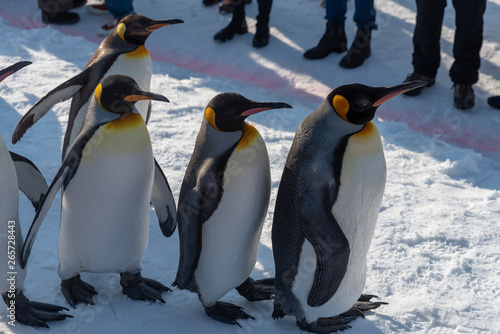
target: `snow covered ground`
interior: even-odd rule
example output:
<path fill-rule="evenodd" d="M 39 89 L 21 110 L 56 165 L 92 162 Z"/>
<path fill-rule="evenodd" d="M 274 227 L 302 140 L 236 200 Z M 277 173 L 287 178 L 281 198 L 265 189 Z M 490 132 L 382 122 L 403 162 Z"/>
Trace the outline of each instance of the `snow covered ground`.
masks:
<path fill-rule="evenodd" d="M 383 138 L 388 168 L 388 180 L 378 224 L 368 257 L 367 293 L 376 294 L 389 304 L 352 323 L 351 333 L 500 333 L 500 112 L 489 107 L 486 102 L 487 96 L 500 94 L 500 0 L 489 0 L 487 4 L 480 81 L 475 85 L 476 107 L 467 114 L 453 109 L 448 70 L 453 60 L 454 13 L 451 2 L 447 8 L 442 37 L 442 62 L 436 85 L 414 98 L 404 96 L 396 98 L 380 107 L 376 123 Z M 330 90 L 340 85 L 357 82 L 375 86 L 387 86 L 400 83 L 411 70 L 412 35 L 415 16 L 414 0 L 376 0 L 378 30 L 373 34 L 372 55 L 361 68 L 346 71 L 337 65 L 342 55 L 334 54 L 322 60 L 310 61 L 302 57 L 303 51 L 315 45 L 324 31 L 324 9 L 319 6 L 319 0 L 275 0 L 271 17 L 272 37 L 269 47 L 259 50 L 251 48 L 257 6 L 255 1 L 246 9 L 251 34 L 237 36 L 227 44 L 214 44 L 212 35 L 228 23 L 229 17 L 220 15 L 215 7 L 204 8 L 199 1 L 135 0 L 136 11 L 151 18 L 181 18 L 185 23 L 164 28 L 152 34 L 146 45 L 154 57 L 152 91 L 169 97 L 171 104 L 154 103 L 149 128 L 156 158 L 162 166 L 177 200 L 183 175 L 192 151 L 204 108 L 210 99 L 219 92 L 236 91 L 251 99 L 288 102 L 294 109 L 269 111 L 249 118 L 265 139 L 271 160 L 272 196 L 263 232 L 257 265 L 252 276 L 256 278 L 274 276 L 271 239 L 271 226 L 275 199 L 283 166 L 296 129 L 305 116 L 316 109 Z M 8 143 L 19 118 L 48 91 L 81 71 L 94 52 L 100 40 L 93 32 L 111 17 L 95 17 L 78 8 L 83 20 L 75 26 L 55 29 L 42 24 L 35 0 L 2 0 L 0 11 L 1 48 L 0 69 L 22 59 L 34 62 L 0 84 L 0 132 Z M 233 291 L 223 299 L 244 307 L 257 320 L 240 321 L 242 328 L 219 323 L 207 317 L 195 294 L 177 290 L 164 295 L 166 304 L 133 301 L 122 295 L 117 274 L 85 274 L 81 276 L 96 288 L 95 306 L 78 306 L 70 311 L 74 319 L 50 323 L 50 330 L 7 325 L 7 309 L 0 306 L 0 333 L 17 333 L 301 333 L 291 316 L 277 322 L 271 318 L 272 301 L 249 303 Z M 57 197 L 39 232 L 29 263 L 25 294 L 31 299 L 68 306 L 59 289 L 57 246 L 60 201 Z M 33 160 L 50 183 L 60 164 L 60 152 L 69 106 L 67 102 L 58 105 L 31 129 L 19 143 L 8 148 Z M 161 235 L 155 215 L 151 209 L 150 242 L 143 261 L 143 275 L 170 285 L 174 281 L 178 260 L 178 234 L 168 239 Z M 23 230 L 26 234 L 33 217 L 32 206 L 23 198 L 20 209 Z M 346 26 L 349 43 L 354 35 L 353 4 L 349 1 Z"/>

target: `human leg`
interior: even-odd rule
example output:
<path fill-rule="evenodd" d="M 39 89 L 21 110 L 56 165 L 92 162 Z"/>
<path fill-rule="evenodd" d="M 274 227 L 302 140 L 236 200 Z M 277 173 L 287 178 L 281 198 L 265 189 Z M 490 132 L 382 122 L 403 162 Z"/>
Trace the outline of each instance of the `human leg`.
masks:
<path fill-rule="evenodd" d="M 245 18 L 245 0 L 231 0 L 234 8 L 232 19 L 228 26 L 227 26 L 214 35 L 214 40 L 218 42 L 225 42 L 231 40 L 235 34 L 244 34 L 248 32 L 248 30 Z"/>
<path fill-rule="evenodd" d="M 258 9 L 259 13 L 257 16 L 256 33 L 253 40 L 253 46 L 258 48 L 259 47 L 263 47 L 268 44 L 270 35 L 269 30 L 269 26 L 270 14 L 272 6 L 272 0 L 258 0 Z"/>
<path fill-rule="evenodd" d="M 133 7 L 132 0 L 105 0 L 105 3 L 108 10 L 115 19 L 120 19 L 128 15 L 130 15 L 134 13 L 134 9 Z"/>
<path fill-rule="evenodd" d="M 347 50 L 347 39 L 345 33 L 344 27 L 346 4 L 346 0 L 326 0 L 326 14 L 325 18 L 327 19 L 326 27 L 326 31 L 317 46 L 306 51 L 303 55 L 305 58 L 312 59 L 320 59 L 325 57 L 329 54 L 333 52 L 341 53 Z"/>
<path fill-rule="evenodd" d="M 440 40 L 444 11 L 446 4 L 446 0 L 416 0 L 417 8 L 417 15 L 415 29 L 413 39 L 414 51 L 412 55 L 413 59 L 412 63 L 414 68 L 414 71 L 428 77 L 435 78 L 440 62 Z"/>

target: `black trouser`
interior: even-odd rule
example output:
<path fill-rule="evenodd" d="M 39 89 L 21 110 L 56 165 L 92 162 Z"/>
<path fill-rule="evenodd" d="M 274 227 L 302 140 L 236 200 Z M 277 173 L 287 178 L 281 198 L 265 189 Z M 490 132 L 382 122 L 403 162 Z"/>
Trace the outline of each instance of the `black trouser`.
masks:
<path fill-rule="evenodd" d="M 453 82 L 459 84 L 473 84 L 478 81 L 478 72 L 480 65 L 480 50 L 482 45 L 483 21 L 483 16 L 486 6 L 486 0 L 452 0 L 456 15 L 456 28 L 453 49 L 454 62 L 450 70 L 450 76 Z M 417 8 L 417 17 L 413 40 L 414 47 L 413 58 L 414 71 L 429 77 L 435 77 L 440 63 L 440 38 L 446 0 L 416 0 Z"/>
<path fill-rule="evenodd" d="M 258 0 L 258 10 L 259 14 L 257 16 L 257 24 L 264 25 L 268 25 L 269 21 L 269 17 L 272 5 L 272 0 Z M 233 17 L 232 21 L 239 25 L 240 25 L 243 20 L 245 16 L 245 9 L 244 11 L 245 4 L 245 0 L 232 0 L 233 6 L 234 6 Z"/>

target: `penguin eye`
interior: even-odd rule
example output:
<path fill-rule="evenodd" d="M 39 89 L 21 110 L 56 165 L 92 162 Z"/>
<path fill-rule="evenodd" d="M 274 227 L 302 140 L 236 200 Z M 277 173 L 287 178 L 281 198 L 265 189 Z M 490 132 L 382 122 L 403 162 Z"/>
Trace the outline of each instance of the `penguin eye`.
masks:
<path fill-rule="evenodd" d="M 360 98 L 357 102 L 357 107 L 363 109 L 369 106 L 370 104 L 370 100 L 366 98 Z"/>

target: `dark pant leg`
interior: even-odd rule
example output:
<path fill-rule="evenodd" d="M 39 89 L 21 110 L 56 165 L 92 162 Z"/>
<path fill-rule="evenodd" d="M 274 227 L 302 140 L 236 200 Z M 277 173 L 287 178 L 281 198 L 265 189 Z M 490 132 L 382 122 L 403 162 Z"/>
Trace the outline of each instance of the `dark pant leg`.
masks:
<path fill-rule="evenodd" d="M 233 7 L 234 7 L 232 20 L 231 23 L 236 25 L 237 26 L 241 26 L 241 24 L 245 19 L 245 1 L 243 0 L 232 0 L 231 2 Z"/>
<path fill-rule="evenodd" d="M 355 0 L 355 9 L 354 20 L 358 28 L 362 28 L 377 29 L 375 22 L 376 12 L 374 6 L 374 0 Z"/>
<path fill-rule="evenodd" d="M 446 0 L 416 0 L 417 8 L 417 13 L 416 24 L 413 39 L 414 50 L 413 55 L 413 63 L 414 71 L 429 77 L 435 77 L 440 64 L 440 38 Z"/>
<path fill-rule="evenodd" d="M 270 16 L 273 0 L 258 0 L 258 10 L 259 14 L 257 16 L 257 22 L 258 24 L 267 25 L 269 24 Z"/>
<path fill-rule="evenodd" d="M 453 51 L 455 60 L 450 70 L 450 76 L 453 82 L 459 84 L 467 84 L 472 85 L 478 81 L 478 72 L 480 65 L 480 50 L 482 45 L 483 35 L 483 16 L 486 6 L 486 0 L 453 0 L 453 4 L 456 12 L 456 27 Z"/>
<path fill-rule="evenodd" d="M 347 4 L 346 6 L 346 4 L 347 0 L 326 0 L 326 14 L 325 19 L 330 22 L 337 23 L 344 23 L 346 19 Z"/>

